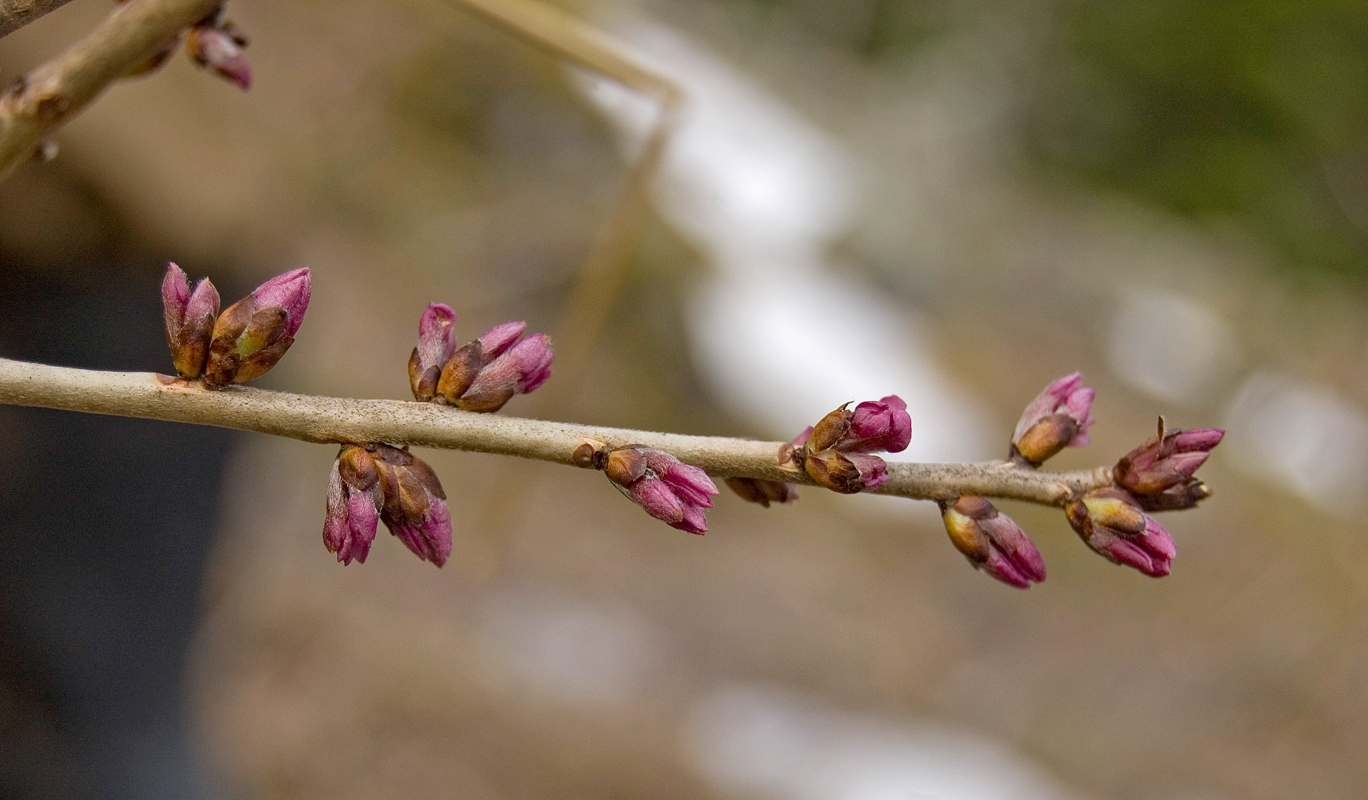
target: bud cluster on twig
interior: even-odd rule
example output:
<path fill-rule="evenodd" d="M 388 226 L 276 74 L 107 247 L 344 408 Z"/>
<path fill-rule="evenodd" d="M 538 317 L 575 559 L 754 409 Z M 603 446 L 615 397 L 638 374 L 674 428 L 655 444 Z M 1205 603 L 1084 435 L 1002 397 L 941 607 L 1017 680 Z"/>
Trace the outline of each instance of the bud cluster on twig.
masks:
<path fill-rule="evenodd" d="M 1192 476 L 1225 434 L 1219 429 L 1165 432 L 1161 418 L 1158 434 L 1119 460 L 1112 471 L 1116 485 L 1097 488 L 1066 498 L 1064 505 L 1067 520 L 1087 546 L 1114 563 L 1130 566 L 1151 577 L 1169 575 L 1176 548 L 1170 533 L 1145 512 L 1190 508 L 1211 492 Z M 983 497 L 963 497 L 941 506 L 946 528 L 954 545 L 977 567 L 1005 583 L 1024 588 L 1045 578 L 1044 563 L 1034 545 L 1014 522 L 1000 513 Z M 1022 469 L 1034 469 L 1065 447 L 1088 445 L 1087 427 L 1094 421 L 1090 413 L 1095 391 L 1083 385 L 1081 373 L 1073 373 L 1049 384 L 1026 408 L 1014 430 L 1009 458 Z"/>
<path fill-rule="evenodd" d="M 1007 584 L 1025 589 L 1047 577 L 1044 559 L 1027 534 L 984 495 L 1016 497 L 1063 507 L 1067 520 L 1088 547 L 1113 562 L 1155 577 L 1170 574 L 1176 550 L 1172 536 L 1150 513 L 1191 508 L 1211 494 L 1195 474 L 1225 433 L 1217 428 L 1167 431 L 1161 418 L 1157 433 L 1106 470 L 1094 470 L 1088 482 L 1067 484 L 1058 495 L 1023 494 L 1004 483 L 975 486 L 977 493 L 916 495 L 937 500 L 950 541 L 974 567 Z M 219 296 L 207 278 L 192 286 L 177 265 L 170 264 L 162 289 L 167 338 L 178 374 L 211 390 L 258 377 L 276 364 L 295 338 L 310 299 L 310 277 L 307 268 L 277 276 L 219 314 Z M 340 562 L 365 561 L 380 521 L 422 559 L 441 567 L 452 548 L 451 517 L 441 485 L 431 468 L 404 449 L 382 442 L 344 442 L 330 476 L 323 541 Z M 811 483 L 844 495 L 877 489 L 890 481 L 889 466 L 879 454 L 903 452 L 910 444 L 912 425 L 905 401 L 892 394 L 878 400 L 840 406 L 776 450 L 764 478 L 717 469 L 736 496 L 767 507 L 797 501 L 796 483 Z M 549 379 L 554 355 L 547 335 L 528 335 L 521 320 L 498 325 L 458 348 L 452 307 L 431 302 L 420 317 L 418 339 L 407 362 L 410 389 L 416 401 L 448 407 L 450 413 L 497 413 L 514 395 L 532 392 Z M 613 445 L 585 436 L 562 460 L 604 473 L 615 488 L 653 517 L 679 530 L 702 535 L 718 489 L 706 471 L 666 451 L 639 443 Z M 1095 393 L 1077 372 L 1050 383 L 1024 410 L 1011 436 L 1008 460 L 991 466 L 1002 475 L 1028 476 L 1065 447 L 1088 445 Z"/>
<path fill-rule="evenodd" d="M 172 262 L 162 283 L 162 296 L 167 340 L 177 373 L 186 380 L 200 380 L 206 388 L 216 388 L 249 381 L 266 373 L 280 360 L 291 345 L 302 323 L 311 295 L 311 280 L 308 268 L 297 269 L 271 279 L 219 314 L 219 296 L 210 279 L 204 278 L 191 290 L 186 274 Z"/>
<path fill-rule="evenodd" d="M 410 387 L 416 400 L 451 405 L 467 411 L 490 413 L 500 410 L 514 395 L 531 393 L 549 379 L 554 356 L 548 336 L 539 333 L 522 339 L 527 326 L 521 321 L 503 322 L 460 348 L 455 347 L 455 312 L 445 304 L 431 303 L 420 318 L 418 342 L 411 355 L 408 366 Z"/>

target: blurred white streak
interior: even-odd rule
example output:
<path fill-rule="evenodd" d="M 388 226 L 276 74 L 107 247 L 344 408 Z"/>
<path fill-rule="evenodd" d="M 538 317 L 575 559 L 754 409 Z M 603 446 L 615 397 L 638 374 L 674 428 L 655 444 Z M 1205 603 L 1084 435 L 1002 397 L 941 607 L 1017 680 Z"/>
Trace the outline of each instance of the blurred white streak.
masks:
<path fill-rule="evenodd" d="M 1110 319 L 1108 353 L 1112 369 L 1128 384 L 1162 400 L 1193 405 L 1207 399 L 1232 373 L 1239 361 L 1238 347 L 1232 330 L 1217 314 L 1203 304 L 1172 291 L 1135 290 L 1122 300 L 1120 307 Z"/>
<path fill-rule="evenodd" d="M 530 689 L 571 705 L 623 705 L 640 695 L 657 660 L 655 637 L 650 627 L 626 608 L 601 606 L 542 592 L 504 592 L 492 596 L 485 605 L 481 630 L 488 642 L 490 651 Z"/>
<path fill-rule="evenodd" d="M 825 257 L 831 240 L 848 229 L 858 209 L 859 189 L 855 166 L 843 145 L 800 117 L 770 93 L 686 37 L 655 22 L 608 20 L 609 29 L 646 55 L 657 69 L 683 86 L 687 94 L 686 117 L 670 147 L 658 188 L 658 203 L 663 216 L 707 256 L 713 275 L 699 286 L 690 308 L 690 334 L 699 371 L 725 406 L 760 426 L 756 433 L 787 438 L 842 403 L 898 394 L 907 401 L 914 420 L 913 439 L 905 457 L 919 460 L 983 458 L 993 455 L 983 435 L 988 417 L 979 404 L 957 391 L 937 366 L 920 334 L 914 313 L 860 279 L 837 275 Z M 586 91 L 621 129 L 626 139 L 638 141 L 652 118 L 650 105 L 608 82 L 584 80 Z"/>
<path fill-rule="evenodd" d="M 685 735 L 686 754 L 701 774 L 722 790 L 746 796 L 808 800 L 1062 800 L 1077 797 L 1040 768 L 1006 746 L 984 737 L 935 723 L 856 714 L 834 708 L 817 699 L 775 687 L 740 684 L 722 688 L 701 701 L 691 712 Z"/>
<path fill-rule="evenodd" d="M 1368 484 L 1368 415 L 1328 388 L 1284 374 L 1264 371 L 1249 377 L 1238 393 L 1227 416 L 1226 426 L 1231 432 L 1225 444 L 1234 463 L 1252 472 L 1291 487 L 1323 509 L 1348 515 L 1364 510 L 1368 503 L 1364 489 Z"/>

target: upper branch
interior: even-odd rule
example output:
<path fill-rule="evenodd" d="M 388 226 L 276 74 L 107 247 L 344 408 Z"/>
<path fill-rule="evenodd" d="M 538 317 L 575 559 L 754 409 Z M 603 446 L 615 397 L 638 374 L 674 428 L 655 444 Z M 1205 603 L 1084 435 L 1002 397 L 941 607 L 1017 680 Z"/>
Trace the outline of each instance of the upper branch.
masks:
<path fill-rule="evenodd" d="M 0 38 L 26 25 L 66 4 L 69 0 L 0 0 Z"/>
<path fill-rule="evenodd" d="M 178 32 L 202 19 L 221 4 L 223 0 L 132 0 L 114 11 L 99 28 L 57 58 L 39 67 L 17 81 L 0 96 L 0 180 L 31 156 L 38 145 L 58 127 L 76 115 L 109 85 L 146 59 Z"/>
<path fill-rule="evenodd" d="M 806 475 L 781 470 L 777 458 L 781 443 L 627 430 L 466 412 L 425 402 L 319 397 L 237 387 L 211 391 L 154 373 L 96 371 L 42 365 L 0 358 L 0 403 L 218 426 L 278 435 L 316 443 L 379 442 L 493 453 L 571 464 L 575 450 L 588 438 L 614 447 L 637 443 L 667 452 L 714 475 L 748 477 L 797 483 L 813 483 Z M 1060 506 L 1072 494 L 1111 484 L 1110 468 L 1072 472 L 1042 472 L 1003 462 L 972 464 L 924 464 L 889 462 L 889 481 L 874 492 L 920 499 L 949 500 L 966 494 L 999 497 Z"/>

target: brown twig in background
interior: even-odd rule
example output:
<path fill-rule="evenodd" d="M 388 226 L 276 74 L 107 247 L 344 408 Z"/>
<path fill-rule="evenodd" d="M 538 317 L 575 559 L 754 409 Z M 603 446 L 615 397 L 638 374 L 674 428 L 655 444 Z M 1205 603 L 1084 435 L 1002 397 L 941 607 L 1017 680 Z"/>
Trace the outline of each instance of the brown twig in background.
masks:
<path fill-rule="evenodd" d="M 113 11 L 100 27 L 58 57 L 20 78 L 0 95 L 0 179 L 4 178 L 34 153 L 36 148 L 57 128 L 75 116 L 110 85 L 152 54 L 178 32 L 203 18 L 220 5 L 223 0 L 133 0 Z"/>
<path fill-rule="evenodd" d="M 215 392 L 157 374 L 84 370 L 0 359 L 0 403 L 227 427 L 321 443 L 380 442 L 500 454 L 573 465 L 575 450 L 589 439 L 614 447 L 637 443 L 663 451 L 718 476 L 737 476 L 800 483 L 814 482 L 804 474 L 782 470 L 777 457 L 781 443 L 639 431 L 473 413 L 427 403 L 405 401 L 319 397 L 236 387 Z M 873 492 L 917 499 L 944 500 L 970 494 L 1061 506 L 1070 495 L 1112 484 L 1111 467 L 1071 472 L 1038 471 L 1008 462 L 929 464 L 889 462 L 889 481 Z"/>
<path fill-rule="evenodd" d="M 67 4 L 71 0 L 0 0 L 0 38 Z"/>

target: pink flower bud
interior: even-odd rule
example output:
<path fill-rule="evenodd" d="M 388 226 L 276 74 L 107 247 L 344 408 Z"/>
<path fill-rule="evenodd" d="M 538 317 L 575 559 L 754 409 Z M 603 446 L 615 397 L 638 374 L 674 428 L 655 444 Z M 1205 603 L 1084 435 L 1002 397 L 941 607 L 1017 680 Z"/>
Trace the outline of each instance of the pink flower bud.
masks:
<path fill-rule="evenodd" d="M 215 324 L 204 376 L 205 386 L 215 388 L 232 383 L 245 383 L 269 371 L 290 347 L 301 324 L 310 298 L 311 282 L 309 269 L 301 268 L 273 278 L 224 311 Z"/>
<path fill-rule="evenodd" d="M 900 452 L 906 449 L 910 442 L 911 430 L 911 421 L 906 409 L 906 403 L 897 396 L 887 396 L 878 401 L 869 401 L 858 404 L 851 416 L 849 429 L 835 447 L 845 453 Z"/>
<path fill-rule="evenodd" d="M 437 477 L 428 465 L 405 450 L 382 444 L 369 446 L 376 462 L 382 496 L 380 518 L 391 532 L 421 559 L 440 567 L 448 560 L 452 547 L 452 531 L 450 511 L 445 501 L 446 497 Z"/>
<path fill-rule="evenodd" d="M 353 560 L 364 563 L 376 533 L 382 499 L 378 471 L 374 461 L 364 448 L 353 446 L 344 446 L 335 461 L 330 475 L 326 517 L 323 535 L 325 546 L 336 555 L 339 562 L 349 564 Z"/>
<path fill-rule="evenodd" d="M 1171 535 L 1151 517 L 1143 513 L 1135 497 L 1121 489 L 1108 487 L 1093 490 L 1069 502 L 1064 509 L 1070 524 L 1091 549 L 1115 563 L 1132 567 L 1152 577 L 1169 575 L 1176 548 Z"/>
<path fill-rule="evenodd" d="M 550 376 L 553 353 L 548 335 L 536 334 L 510 347 L 501 355 L 484 366 L 456 405 L 464 410 L 488 413 L 499 410 L 513 395 L 530 393 L 544 383 Z"/>
<path fill-rule="evenodd" d="M 454 405 L 463 410 L 484 413 L 496 412 L 515 395 L 530 393 L 543 384 L 550 376 L 554 356 L 549 337 L 540 333 L 523 339 L 527 324 L 515 320 L 494 326 L 477 339 L 459 348 L 454 348 L 454 314 L 448 306 L 434 303 L 430 305 L 420 324 L 419 346 L 411 355 L 409 366 L 410 384 L 416 399 Z M 447 321 L 439 337 L 437 328 L 438 319 Z M 422 350 L 424 341 L 431 342 L 427 351 Z"/>
<path fill-rule="evenodd" d="M 1160 432 L 1120 459 L 1113 470 L 1118 484 L 1138 495 L 1162 494 L 1182 485 L 1194 482 L 1193 474 L 1208 458 L 1212 449 L 1219 444 L 1225 434 L 1223 430 L 1213 428 L 1164 432 L 1161 419 Z"/>
<path fill-rule="evenodd" d="M 1090 442 L 1086 429 L 1094 422 L 1089 412 L 1095 395 L 1094 389 L 1083 386 L 1081 373 L 1074 373 L 1052 382 L 1025 409 L 1014 431 L 1012 442 L 1012 458 L 1038 466 L 1067 446 L 1085 446 Z"/>
<path fill-rule="evenodd" d="M 1026 588 L 1045 579 L 1046 573 L 1044 561 L 1033 543 L 1014 521 L 1002 514 L 984 497 L 966 496 L 941 506 L 944 524 L 954 546 L 966 556 L 972 565 L 1004 583 L 1021 588 Z"/>
<path fill-rule="evenodd" d="M 411 355 L 409 366 L 409 375 L 412 392 L 417 400 L 427 402 L 435 396 L 443 367 L 450 360 L 456 349 L 456 343 L 454 325 L 456 317 L 455 312 L 446 304 L 430 303 L 420 318 L 418 342 Z"/>
<path fill-rule="evenodd" d="M 223 27 L 216 25 L 198 25 L 190 29 L 186 42 L 188 53 L 195 62 L 237 85 L 244 90 L 249 88 L 252 76 L 250 64 L 243 53 L 243 49 L 247 43 L 245 38 L 224 23 Z"/>
<path fill-rule="evenodd" d="M 215 317 L 218 313 L 220 300 L 216 289 L 207 278 L 202 279 L 191 292 L 186 274 L 175 263 L 170 263 L 162 287 L 166 336 L 177 372 L 182 378 L 195 379 L 202 374 L 209 351 Z"/>
<path fill-rule="evenodd" d="M 897 452 L 905 449 L 910 441 L 911 421 L 904 402 L 896 396 L 889 396 L 877 401 L 869 401 L 859 404 L 853 412 L 844 405 L 828 414 L 814 426 L 800 433 L 793 441 L 793 457 L 814 481 L 827 488 L 840 493 L 852 493 L 875 488 L 887 482 L 888 478 L 885 460 L 868 453 L 879 451 Z"/>
<path fill-rule="evenodd" d="M 311 297 L 311 276 L 308 268 L 299 268 L 275 277 L 264 283 L 252 292 L 256 310 L 260 312 L 278 308 L 284 312 L 285 320 L 281 338 L 293 338 L 301 325 Z"/>
<path fill-rule="evenodd" d="M 629 445 L 606 452 L 602 469 L 615 487 L 649 514 L 675 528 L 700 535 L 707 530 L 703 509 L 713 507 L 711 496 L 719 492 L 704 470 L 682 463 L 670 454 L 640 445 Z"/>

